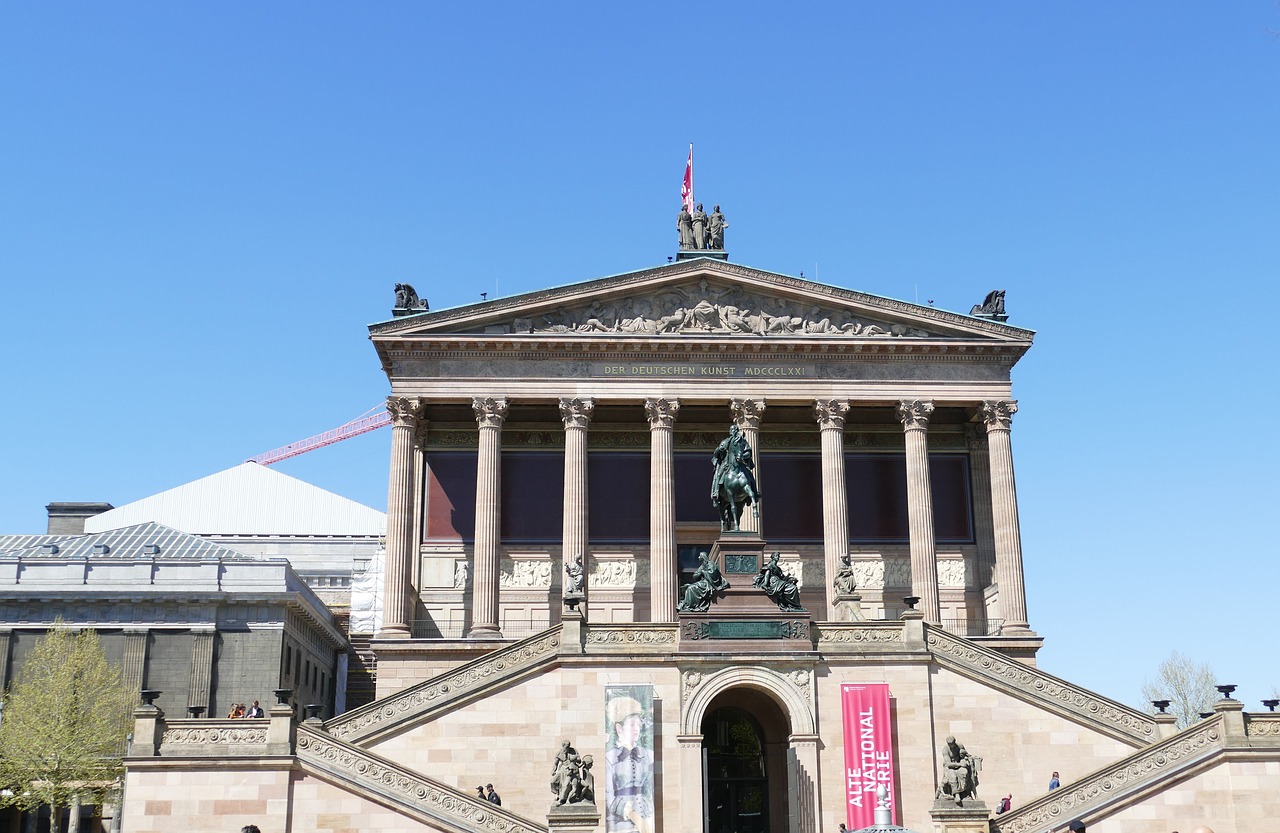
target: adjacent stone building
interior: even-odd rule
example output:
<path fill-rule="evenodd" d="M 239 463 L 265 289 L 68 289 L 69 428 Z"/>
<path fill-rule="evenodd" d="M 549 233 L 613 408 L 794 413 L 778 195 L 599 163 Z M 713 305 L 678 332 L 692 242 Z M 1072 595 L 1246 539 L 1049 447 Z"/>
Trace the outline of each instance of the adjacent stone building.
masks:
<path fill-rule="evenodd" d="M 447 310 L 404 313 L 371 327 L 371 338 L 391 385 L 392 443 L 382 628 L 371 646 L 378 658 L 378 701 L 331 718 L 294 724 L 283 710 L 249 743 L 230 725 L 141 711 L 127 777 L 125 833 L 227 830 L 252 822 L 264 830 L 534 831 L 815 833 L 856 818 L 874 785 L 888 786 L 897 822 L 916 830 L 985 830 L 997 797 L 1013 792 L 1015 808 L 990 823 L 1004 833 L 1062 830 L 1078 816 L 1095 832 L 1159 833 L 1206 824 L 1219 833 L 1263 833 L 1280 813 L 1280 718 L 1224 698 L 1210 717 L 1184 730 L 1036 669 L 1037 635 L 1025 601 L 1011 435 L 1016 407 L 1009 374 L 1032 343 L 1033 332 L 1006 323 L 1001 304 L 965 316 L 687 254 L 670 265 Z M 759 516 L 745 512 L 741 531 L 725 532 L 710 501 L 711 454 L 733 426 L 751 449 L 761 499 Z M 566 741 L 596 762 L 596 801 L 551 808 L 550 775 L 565 771 Z M 950 737 L 967 744 L 981 786 L 957 802 L 938 792 Z M 730 583 L 703 612 L 679 610 L 681 592 L 711 565 Z M 802 610 L 780 609 L 753 587 L 762 575 L 797 588 Z M 566 568 L 582 560 L 583 595 L 566 594 Z M 494 782 L 504 798 L 501 808 L 477 797 L 474 786 Z M 1045 794 L 1046 774 L 1060 771 L 1062 788 Z"/>

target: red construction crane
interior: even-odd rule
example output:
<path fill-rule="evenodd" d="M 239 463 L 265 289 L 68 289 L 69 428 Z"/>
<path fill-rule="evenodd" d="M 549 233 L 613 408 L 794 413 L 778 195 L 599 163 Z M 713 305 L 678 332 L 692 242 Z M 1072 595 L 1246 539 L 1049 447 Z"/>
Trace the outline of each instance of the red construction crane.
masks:
<path fill-rule="evenodd" d="M 268 466 L 282 460 L 320 448 L 372 431 L 390 424 L 391 420 L 383 404 L 378 404 L 363 414 L 339 427 L 305 439 L 250 458 L 247 462 L 253 462 Z"/>

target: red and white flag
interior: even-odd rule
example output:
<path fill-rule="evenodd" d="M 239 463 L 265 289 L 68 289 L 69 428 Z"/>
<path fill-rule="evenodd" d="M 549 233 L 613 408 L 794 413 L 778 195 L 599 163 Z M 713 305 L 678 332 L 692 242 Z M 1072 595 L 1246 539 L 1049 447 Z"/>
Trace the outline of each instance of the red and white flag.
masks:
<path fill-rule="evenodd" d="M 682 200 L 685 210 L 692 214 L 695 206 L 694 198 L 693 175 L 693 146 L 691 143 L 686 168 L 682 185 Z"/>

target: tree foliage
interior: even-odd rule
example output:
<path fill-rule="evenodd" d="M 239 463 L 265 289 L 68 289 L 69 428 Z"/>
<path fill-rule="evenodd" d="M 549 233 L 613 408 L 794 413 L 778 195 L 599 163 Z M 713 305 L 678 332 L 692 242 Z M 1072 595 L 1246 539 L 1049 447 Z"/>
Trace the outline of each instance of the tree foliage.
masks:
<path fill-rule="evenodd" d="M 1200 714 L 1211 710 L 1216 697 L 1216 678 L 1211 668 L 1206 664 L 1198 662 L 1174 650 L 1158 667 L 1155 678 L 1146 680 L 1141 688 L 1145 700 L 1170 700 L 1169 712 L 1177 718 L 1177 728 L 1186 728 L 1200 719 Z M 1148 710 L 1154 712 L 1149 706 Z"/>
<path fill-rule="evenodd" d="M 47 804 L 56 809 L 70 804 L 73 796 L 99 804 L 116 786 L 122 771 L 122 757 L 129 728 L 131 698 L 127 696 L 119 666 L 108 664 L 95 631 L 63 628 L 57 622 L 27 657 L 10 691 L 6 693 L 0 719 L 0 799 L 0 805 L 12 805 L 27 809 Z"/>

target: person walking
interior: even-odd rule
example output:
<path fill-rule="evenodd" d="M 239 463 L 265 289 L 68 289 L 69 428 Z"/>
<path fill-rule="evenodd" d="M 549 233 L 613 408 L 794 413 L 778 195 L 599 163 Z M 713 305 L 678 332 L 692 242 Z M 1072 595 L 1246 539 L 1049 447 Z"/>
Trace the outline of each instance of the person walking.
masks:
<path fill-rule="evenodd" d="M 1051 791 L 1060 787 L 1059 773 L 1057 771 L 1053 771 L 1051 778 L 1048 788 Z"/>
<path fill-rule="evenodd" d="M 490 783 L 486 785 L 487 793 L 485 797 L 487 801 L 498 806 L 501 806 L 502 802 L 498 793 L 494 790 L 493 785 Z"/>

